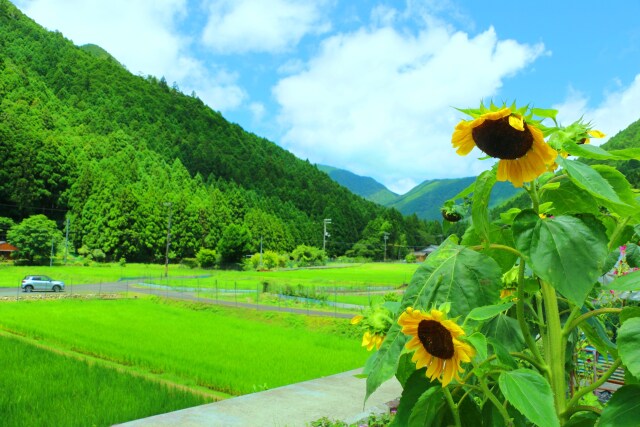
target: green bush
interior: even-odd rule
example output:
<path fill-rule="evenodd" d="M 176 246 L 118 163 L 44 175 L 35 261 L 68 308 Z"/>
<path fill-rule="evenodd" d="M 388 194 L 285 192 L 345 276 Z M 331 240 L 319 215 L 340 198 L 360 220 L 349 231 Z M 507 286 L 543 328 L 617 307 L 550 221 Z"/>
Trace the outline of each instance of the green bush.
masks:
<path fill-rule="evenodd" d="M 201 267 L 206 268 L 212 268 L 218 265 L 219 259 L 218 253 L 214 250 L 203 248 L 202 247 L 196 256 L 197 261 Z"/>
<path fill-rule="evenodd" d="M 415 263 L 417 260 L 416 256 L 412 253 L 410 253 L 405 256 L 405 261 L 408 263 Z"/>
<path fill-rule="evenodd" d="M 326 264 L 327 257 L 325 251 L 311 246 L 304 245 L 300 245 L 292 252 L 292 256 L 297 265 L 301 267 L 310 266 L 317 266 Z"/>
<path fill-rule="evenodd" d="M 197 258 L 184 258 L 181 260 L 181 264 L 191 269 L 196 268 L 199 266 L 199 263 Z"/>

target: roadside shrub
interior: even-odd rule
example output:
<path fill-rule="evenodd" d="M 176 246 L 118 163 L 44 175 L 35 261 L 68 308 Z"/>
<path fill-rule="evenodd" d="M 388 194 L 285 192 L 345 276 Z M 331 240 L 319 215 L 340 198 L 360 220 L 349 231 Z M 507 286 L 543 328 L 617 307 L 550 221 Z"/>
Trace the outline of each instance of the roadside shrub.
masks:
<path fill-rule="evenodd" d="M 219 264 L 219 258 L 218 253 L 214 250 L 203 248 L 202 247 L 196 256 L 197 261 L 201 267 L 206 268 L 212 268 Z"/>
<path fill-rule="evenodd" d="M 100 249 L 94 249 L 91 251 L 91 255 L 94 260 L 98 262 L 104 262 L 104 261 L 106 257 L 105 253 Z"/>
<path fill-rule="evenodd" d="M 301 267 L 310 266 L 317 266 L 326 264 L 327 257 L 325 251 L 315 247 L 304 245 L 300 245 L 292 252 L 292 256 L 297 265 Z"/>
<path fill-rule="evenodd" d="M 196 268 L 199 266 L 199 263 L 197 258 L 184 258 L 181 260 L 181 264 L 191 269 Z"/>
<path fill-rule="evenodd" d="M 417 260 L 416 256 L 412 253 L 410 253 L 405 256 L 405 261 L 408 263 L 415 263 Z"/>

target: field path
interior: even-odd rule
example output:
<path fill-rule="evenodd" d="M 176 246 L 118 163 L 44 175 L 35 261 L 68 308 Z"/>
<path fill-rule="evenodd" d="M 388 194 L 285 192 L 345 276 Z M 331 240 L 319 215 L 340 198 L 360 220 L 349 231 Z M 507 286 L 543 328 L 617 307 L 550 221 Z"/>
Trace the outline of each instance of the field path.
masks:
<path fill-rule="evenodd" d="M 271 311 L 291 313 L 313 316 L 341 318 L 352 318 L 355 314 L 328 311 L 324 311 L 287 307 L 219 300 L 203 297 L 196 292 L 184 292 L 176 288 L 155 289 L 147 288 L 120 281 L 121 282 L 113 282 L 97 284 L 91 284 L 68 286 L 62 295 L 85 294 L 90 294 L 139 293 L 153 295 L 160 297 L 233 307 L 263 311 Z M 35 292 L 30 294 L 24 293 L 18 288 L 6 288 L 0 288 L 0 297 L 14 298 L 19 299 L 36 298 L 41 295 L 58 295 L 58 294 L 47 292 L 48 293 Z"/>

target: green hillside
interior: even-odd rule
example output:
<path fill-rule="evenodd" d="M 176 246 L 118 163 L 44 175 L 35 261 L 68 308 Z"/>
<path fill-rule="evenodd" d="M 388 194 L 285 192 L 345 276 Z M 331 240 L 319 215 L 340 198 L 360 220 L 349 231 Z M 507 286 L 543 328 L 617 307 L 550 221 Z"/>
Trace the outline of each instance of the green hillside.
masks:
<path fill-rule="evenodd" d="M 418 217 L 425 219 L 437 219 L 442 217 L 440 211 L 444 202 L 454 197 L 461 191 L 470 185 L 475 179 L 475 177 L 465 177 L 467 178 L 449 179 L 442 179 L 428 180 L 415 187 L 407 193 L 401 196 L 395 201 L 388 206 L 395 208 L 405 215 L 416 213 Z M 514 188 L 512 184 L 508 182 L 498 182 L 495 186 L 491 194 L 491 201 L 490 206 L 494 206 L 507 200 L 523 190 Z"/>
<path fill-rule="evenodd" d="M 288 252 L 300 244 L 322 246 L 323 218 L 332 218 L 330 253 L 341 254 L 368 234 L 380 232 L 375 224 L 391 224 L 393 243 L 422 245 L 425 223 L 405 220 L 402 216 L 353 194 L 306 161 L 302 161 L 274 143 L 246 131 L 207 106 L 194 94 L 188 96 L 162 78 L 132 75 L 98 46 L 79 48 L 58 32 L 48 32 L 24 15 L 7 0 L 0 1 L 0 215 L 19 221 L 35 213 L 48 215 L 62 228 L 66 216 L 70 219 L 70 240 L 75 248 L 101 249 L 109 259 L 162 260 L 168 219 L 171 215 L 172 231 L 171 258 L 192 257 L 201 248 L 215 248 L 234 225 L 234 234 L 251 237 L 243 252 L 256 251 L 261 236 L 264 248 Z"/>
<path fill-rule="evenodd" d="M 636 148 L 640 147 L 640 120 L 637 120 L 626 128 L 609 139 L 602 147 L 607 150 L 618 150 L 630 148 Z M 615 167 L 626 176 L 633 188 L 640 188 L 640 161 L 636 160 L 631 160 L 627 161 L 618 161 L 598 162 L 608 164 Z"/>
<path fill-rule="evenodd" d="M 387 206 L 397 199 L 399 196 L 371 177 L 366 177 L 358 175 L 346 170 L 324 165 L 317 165 L 318 169 L 328 174 L 334 181 L 347 188 L 352 192 L 365 198 L 366 199 L 382 205 Z"/>

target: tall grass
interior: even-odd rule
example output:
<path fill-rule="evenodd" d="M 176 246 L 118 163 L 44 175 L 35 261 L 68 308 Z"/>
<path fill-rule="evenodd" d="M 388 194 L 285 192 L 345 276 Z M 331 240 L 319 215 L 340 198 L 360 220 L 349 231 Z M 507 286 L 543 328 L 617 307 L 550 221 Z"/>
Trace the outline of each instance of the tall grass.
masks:
<path fill-rule="evenodd" d="M 60 346 L 155 373 L 161 373 L 176 381 L 186 384 L 194 384 L 231 394 L 242 394 L 333 374 L 362 366 L 367 356 L 352 333 L 346 320 L 308 318 L 304 316 L 280 313 L 269 313 L 155 300 L 57 300 L 53 301 L 36 301 L 4 302 L 0 307 L 0 327 L 20 332 Z"/>
<path fill-rule="evenodd" d="M 0 336 L 0 421 L 0 425 L 16 427 L 49 426 L 105 426 L 206 403 L 205 399 L 192 394 L 98 366 L 71 359 L 11 338 Z"/>

